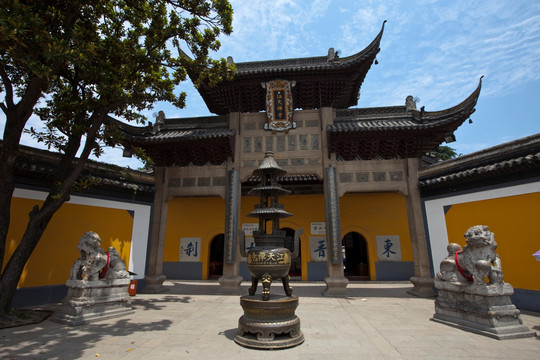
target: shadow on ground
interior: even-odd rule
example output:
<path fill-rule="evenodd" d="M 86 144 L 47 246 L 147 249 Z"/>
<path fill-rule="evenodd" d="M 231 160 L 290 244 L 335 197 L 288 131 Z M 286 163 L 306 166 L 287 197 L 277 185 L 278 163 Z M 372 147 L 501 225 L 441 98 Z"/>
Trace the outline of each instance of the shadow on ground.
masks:
<path fill-rule="evenodd" d="M 233 341 L 237 333 L 237 328 L 232 328 L 234 329 L 229 329 L 221 332 L 220 331 L 218 335 L 222 335 L 226 337 L 227 339 Z"/>
<path fill-rule="evenodd" d="M 178 303 L 176 302 L 184 303 L 188 303 L 193 299 L 189 296 L 177 296 L 172 294 L 168 295 L 162 297 L 158 299 L 154 298 L 146 298 L 138 297 L 133 299 L 131 304 L 134 310 L 160 310 L 165 308 L 165 303 Z"/>
<path fill-rule="evenodd" d="M 39 323 L 43 321 L 53 314 L 53 311 L 48 310 L 32 309 L 14 309 L 11 313 L 3 317 L 0 317 L 0 329 L 16 327 Z"/>
<path fill-rule="evenodd" d="M 9 338 L 0 331 L 0 341 L 3 345 L 0 349 L 0 358 L 35 358 L 58 359 L 74 359 L 83 357 L 86 350 L 94 348 L 95 344 L 106 338 L 115 337 L 129 337 L 137 333 L 166 331 L 171 325 L 173 321 L 166 319 L 149 323 L 133 322 L 129 319 L 124 318 L 108 324 L 100 323 L 81 325 L 74 327 L 58 324 L 52 332 L 50 326 L 46 329 L 38 325 L 25 326 L 3 330 L 11 332 Z"/>
<path fill-rule="evenodd" d="M 407 291 L 413 288 L 412 284 L 404 282 L 396 283 L 389 283 L 385 286 L 379 282 L 376 287 L 372 287 L 373 283 L 363 282 L 351 282 L 347 288 L 347 298 L 366 298 L 373 297 L 396 298 L 417 298 L 407 293 Z M 215 281 L 194 281 L 170 280 L 165 284 L 169 294 L 176 299 L 179 299 L 173 295 L 187 295 L 191 296 L 202 295 L 214 295 L 219 296 L 224 295 L 221 290 L 220 285 Z M 301 297 L 323 297 L 322 293 L 327 288 L 324 282 L 294 282 L 290 284 L 293 289 L 293 295 Z M 275 295 L 286 295 L 280 280 L 271 284 L 271 293 Z M 247 294 L 250 283 L 244 282 L 241 286 L 238 296 Z M 260 294 L 262 290 L 260 283 L 257 289 L 257 294 Z M 189 296 L 186 301 L 190 301 Z M 152 304 L 147 305 L 152 307 Z"/>

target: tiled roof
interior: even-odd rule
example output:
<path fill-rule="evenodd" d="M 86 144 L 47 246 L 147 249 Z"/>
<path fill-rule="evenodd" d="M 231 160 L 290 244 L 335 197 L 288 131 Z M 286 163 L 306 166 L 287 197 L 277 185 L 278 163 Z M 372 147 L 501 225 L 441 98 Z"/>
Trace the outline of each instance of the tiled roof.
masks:
<path fill-rule="evenodd" d="M 475 110 L 475 106 L 481 90 L 481 78 L 478 85 L 472 94 L 461 103 L 451 108 L 441 111 L 427 112 L 423 110 L 408 109 L 404 106 L 398 106 L 383 108 L 373 108 L 338 110 L 333 124 L 327 126 L 330 153 L 336 153 L 338 159 L 348 160 L 363 159 L 420 157 L 445 141 L 445 137 L 452 134 Z"/>
<path fill-rule="evenodd" d="M 328 56 L 321 56 L 317 57 L 298 58 L 275 60 L 247 62 L 235 63 L 236 67 L 235 77 L 240 77 L 250 75 L 256 75 L 272 73 L 281 71 L 282 72 L 312 71 L 315 70 L 328 69 L 332 67 L 334 63 L 328 61 Z"/>
<path fill-rule="evenodd" d="M 95 161 L 88 160 L 79 178 L 87 180 L 91 183 L 90 188 L 86 191 L 90 192 L 96 190 L 109 190 L 126 193 L 136 193 L 145 196 L 152 196 L 154 192 L 154 176 L 137 171 Z M 54 180 L 54 175 L 57 170 L 57 165 L 60 160 L 60 154 L 44 150 L 21 146 L 21 152 L 15 164 L 15 172 L 21 181 L 29 181 L 39 186 L 48 187 L 48 184 Z"/>
<path fill-rule="evenodd" d="M 150 123 L 150 125 L 142 127 L 133 126 L 109 117 L 108 121 L 118 127 L 124 134 L 127 140 L 134 143 L 157 142 L 163 142 L 204 139 L 208 139 L 231 136 L 235 135 L 235 130 L 228 128 L 228 116 L 209 116 L 205 117 L 183 118 L 164 118 L 158 121 L 154 124 Z"/>
<path fill-rule="evenodd" d="M 202 140 L 233 136 L 235 135 L 235 129 L 221 129 L 204 129 L 182 130 L 163 130 L 155 134 L 151 134 L 147 136 L 140 137 L 137 142 L 138 144 L 151 143 L 156 143 L 173 142 L 189 140 Z"/>
<path fill-rule="evenodd" d="M 377 131 L 393 131 L 434 129 L 454 122 L 463 118 L 467 118 L 473 112 L 481 90 L 481 78 L 477 87 L 469 97 L 459 104 L 446 110 L 429 112 L 413 109 L 408 110 L 405 106 L 353 109 L 337 110 L 336 117 L 334 124 L 327 126 L 328 132 L 354 132 Z"/>
<path fill-rule="evenodd" d="M 473 180 L 477 180 L 514 172 L 530 168 L 540 168 L 540 152 L 537 153 L 492 163 L 488 165 L 474 167 L 466 170 L 460 171 L 445 175 L 426 179 L 419 181 L 419 185 L 421 188 L 438 186 L 450 183 L 454 184 L 462 182 L 467 182 Z"/>
<path fill-rule="evenodd" d="M 420 128 L 427 128 L 435 126 L 435 124 L 420 124 L 410 118 L 403 118 L 399 119 L 385 119 L 371 120 L 349 121 L 342 121 L 338 120 L 333 124 L 327 127 L 328 131 L 333 132 L 347 132 L 370 131 L 393 131 L 414 130 Z"/>
<path fill-rule="evenodd" d="M 437 119 L 428 120 L 421 122 L 414 120 L 411 116 L 391 119 L 364 120 L 352 121 L 340 121 L 338 118 L 332 125 L 328 125 L 327 130 L 331 132 L 383 132 L 411 131 L 435 129 L 445 125 L 446 124 L 451 123 L 457 119 L 461 118 L 463 114 L 460 113 L 453 116 Z"/>
<path fill-rule="evenodd" d="M 481 180 L 492 179 L 510 174 L 518 174 L 531 171 L 537 174 L 540 173 L 540 134 L 536 134 L 525 138 L 520 139 L 450 160 L 434 164 L 421 170 L 419 176 L 419 187 L 423 189 L 431 189 L 443 187 L 450 185 L 452 186 Z"/>
<path fill-rule="evenodd" d="M 328 56 L 324 56 L 301 58 L 297 58 L 274 60 L 249 62 L 235 63 L 237 70 L 234 77 L 238 78 L 255 75 L 257 76 L 270 74 L 273 75 L 277 73 L 283 74 L 305 72 L 318 72 L 333 71 L 350 68 L 352 66 L 363 63 L 371 56 L 373 51 L 379 46 L 380 38 L 382 35 L 382 30 L 370 45 L 360 52 L 347 57 L 341 58 L 336 55 L 333 59 Z"/>
<path fill-rule="evenodd" d="M 234 156 L 234 138 L 237 131 L 228 128 L 228 116 L 217 116 L 196 118 L 174 119 L 166 119 L 162 113 L 154 125 L 149 125 L 145 127 L 135 127 L 111 118 L 110 122 L 116 124 L 125 135 L 125 147 L 141 147 L 157 166 L 189 166 L 220 165 L 225 164 L 229 156 Z"/>

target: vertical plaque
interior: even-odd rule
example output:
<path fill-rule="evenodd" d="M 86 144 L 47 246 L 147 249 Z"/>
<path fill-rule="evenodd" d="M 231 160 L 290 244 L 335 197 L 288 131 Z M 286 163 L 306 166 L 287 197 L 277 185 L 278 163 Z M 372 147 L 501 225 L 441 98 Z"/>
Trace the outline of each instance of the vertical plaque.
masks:
<path fill-rule="evenodd" d="M 267 89 L 266 98 L 266 108 L 268 123 L 264 125 L 264 130 L 281 131 L 288 132 L 292 127 L 292 129 L 296 128 L 296 123 L 292 122 L 294 109 L 291 88 L 295 85 L 295 81 L 279 80 L 275 80 L 265 83 L 261 83 L 262 87 Z"/>
<path fill-rule="evenodd" d="M 325 168 L 325 184 L 326 188 L 325 197 L 327 219 L 326 223 L 327 227 L 327 243 L 328 257 L 331 264 L 338 264 L 342 262 L 341 237 L 340 212 L 339 205 L 339 200 L 337 190 L 336 171 L 334 167 Z"/>
<path fill-rule="evenodd" d="M 238 222 L 237 215 L 238 203 L 237 205 L 238 183 L 238 172 L 234 169 L 228 171 L 227 178 L 226 206 L 225 223 L 224 252 L 224 263 L 233 264 L 236 262 L 236 246 L 237 228 Z"/>

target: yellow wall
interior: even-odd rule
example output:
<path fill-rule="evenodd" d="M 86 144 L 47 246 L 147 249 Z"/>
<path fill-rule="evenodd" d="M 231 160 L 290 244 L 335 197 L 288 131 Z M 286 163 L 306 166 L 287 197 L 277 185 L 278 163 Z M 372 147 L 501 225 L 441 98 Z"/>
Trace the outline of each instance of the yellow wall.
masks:
<path fill-rule="evenodd" d="M 348 232 L 355 231 L 364 236 L 368 244 L 371 280 L 375 280 L 375 262 L 377 258 L 375 235 L 400 235 L 403 261 L 412 261 L 412 257 L 407 218 L 405 198 L 397 193 L 381 193 L 379 194 L 347 194 L 340 199 L 342 233 L 344 237 Z M 212 239 L 219 234 L 224 233 L 225 200 L 218 197 L 196 197 L 192 198 L 174 198 L 169 202 L 166 228 L 164 262 L 179 262 L 180 237 L 194 237 L 201 238 L 201 259 L 203 271 L 202 278 L 208 279 L 209 252 Z M 301 237 L 302 271 L 302 280 L 307 280 L 307 263 L 311 261 L 309 243 L 311 222 L 325 222 L 325 207 L 323 195 L 288 195 L 280 198 L 280 203 L 284 205 L 284 209 L 294 216 L 280 220 L 280 228 L 288 227 L 294 229 L 302 228 L 304 233 Z M 256 196 L 242 196 L 241 215 L 238 227 L 245 223 L 258 223 L 258 219 L 245 216 L 252 211 L 259 200 Z"/>
<path fill-rule="evenodd" d="M 216 235 L 224 233 L 225 215 L 225 200 L 218 197 L 196 197 L 192 198 L 175 198 L 170 201 L 168 208 L 167 223 L 166 228 L 164 262 L 179 262 L 180 238 L 187 237 L 201 238 L 201 259 L 203 271 L 202 278 L 208 279 L 209 254 L 211 242 Z M 309 240 L 310 222 L 315 221 L 324 221 L 324 199 L 322 195 L 300 195 L 296 196 L 287 196 L 280 198 L 280 203 L 284 205 L 285 209 L 295 215 L 280 221 L 280 228 L 288 227 L 294 229 L 302 228 L 305 234 L 301 236 L 302 264 L 302 278 L 307 281 L 307 264 L 309 260 Z M 244 196 L 242 200 L 241 211 L 240 209 L 241 218 L 238 225 L 240 229 L 243 223 L 258 223 L 258 219 L 245 216 L 252 211 L 259 200 L 257 196 Z"/>
<path fill-rule="evenodd" d="M 406 198 L 398 193 L 365 193 L 363 194 L 346 194 L 340 199 L 341 223 L 342 238 L 348 233 L 353 231 L 359 233 L 366 239 L 369 257 L 370 275 L 370 280 L 376 280 L 375 263 L 378 259 L 376 244 L 376 235 L 399 235 L 402 255 L 402 261 L 413 261 L 406 206 Z"/>
<path fill-rule="evenodd" d="M 207 280 L 208 274 L 208 267 L 211 241 L 216 235 L 224 233 L 225 217 L 225 200 L 219 197 L 195 197 L 191 198 L 174 198 L 169 202 L 167 216 L 164 252 L 164 262 L 178 262 L 180 251 L 180 238 L 189 237 L 194 237 L 201 238 L 201 251 L 200 258 L 203 265 L 203 271 L 202 278 Z"/>
<path fill-rule="evenodd" d="M 105 251 L 110 246 L 115 246 L 128 267 L 131 244 L 133 217 L 125 210 L 70 204 L 64 204 L 53 217 L 43 236 L 26 265 L 18 285 L 20 287 L 42 286 L 64 284 L 68 278 L 71 266 L 79 256 L 79 252 L 76 247 L 82 235 L 87 231 L 93 231 L 99 234 L 102 240 L 102 247 Z M 28 221 L 28 214 L 34 205 L 41 205 L 42 201 L 18 198 L 13 198 L 11 209 L 11 222 L 6 244 L 6 255 L 4 259 L 5 265 L 15 249 L 23 235 Z"/>
<path fill-rule="evenodd" d="M 497 252 L 501 258 L 504 280 L 516 288 L 534 290 L 540 290 L 540 283 L 536 274 L 540 273 L 540 265 L 531 254 L 540 250 L 540 236 L 537 228 L 540 212 L 540 193 L 532 193 L 523 195 L 513 196 L 453 205 L 445 215 L 449 242 L 454 242 L 464 246 L 466 241 L 463 235 L 468 228 L 475 225 L 487 225 L 494 234 L 498 247 Z"/>

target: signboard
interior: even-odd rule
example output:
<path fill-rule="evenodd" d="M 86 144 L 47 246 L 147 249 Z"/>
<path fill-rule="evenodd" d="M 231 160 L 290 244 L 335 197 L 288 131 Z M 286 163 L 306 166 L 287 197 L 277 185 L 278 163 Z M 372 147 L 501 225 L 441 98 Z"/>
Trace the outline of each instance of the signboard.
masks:
<path fill-rule="evenodd" d="M 243 223 L 242 225 L 242 229 L 244 232 L 246 236 L 253 236 L 253 231 L 257 231 L 258 229 L 259 224 L 257 223 Z"/>
<path fill-rule="evenodd" d="M 401 261 L 402 259 L 400 243 L 400 235 L 376 235 L 377 252 L 379 261 Z"/>
<path fill-rule="evenodd" d="M 324 222 L 311 222 L 311 227 L 310 225 L 312 235 L 326 235 L 326 223 Z"/>
<path fill-rule="evenodd" d="M 181 262 L 200 262 L 201 238 L 180 238 L 180 254 L 179 258 Z"/>
<path fill-rule="evenodd" d="M 253 231 L 258 231 L 259 224 L 257 223 L 243 223 L 242 225 L 242 229 L 244 232 L 245 236 L 245 240 L 244 244 L 246 253 L 250 250 L 254 248 L 255 246 L 253 235 Z M 246 261 L 246 257 L 242 257 L 242 261 Z"/>
<path fill-rule="evenodd" d="M 266 108 L 268 123 L 264 125 L 264 130 L 281 131 L 288 132 L 290 128 L 295 129 L 297 124 L 292 121 L 294 107 L 293 107 L 291 87 L 295 85 L 295 81 L 279 80 L 275 80 L 265 83 L 260 84 L 267 90 L 266 97 Z"/>
<path fill-rule="evenodd" d="M 310 253 L 311 261 L 318 262 L 325 262 L 327 259 L 326 238 L 322 236 L 311 236 L 310 239 Z"/>

